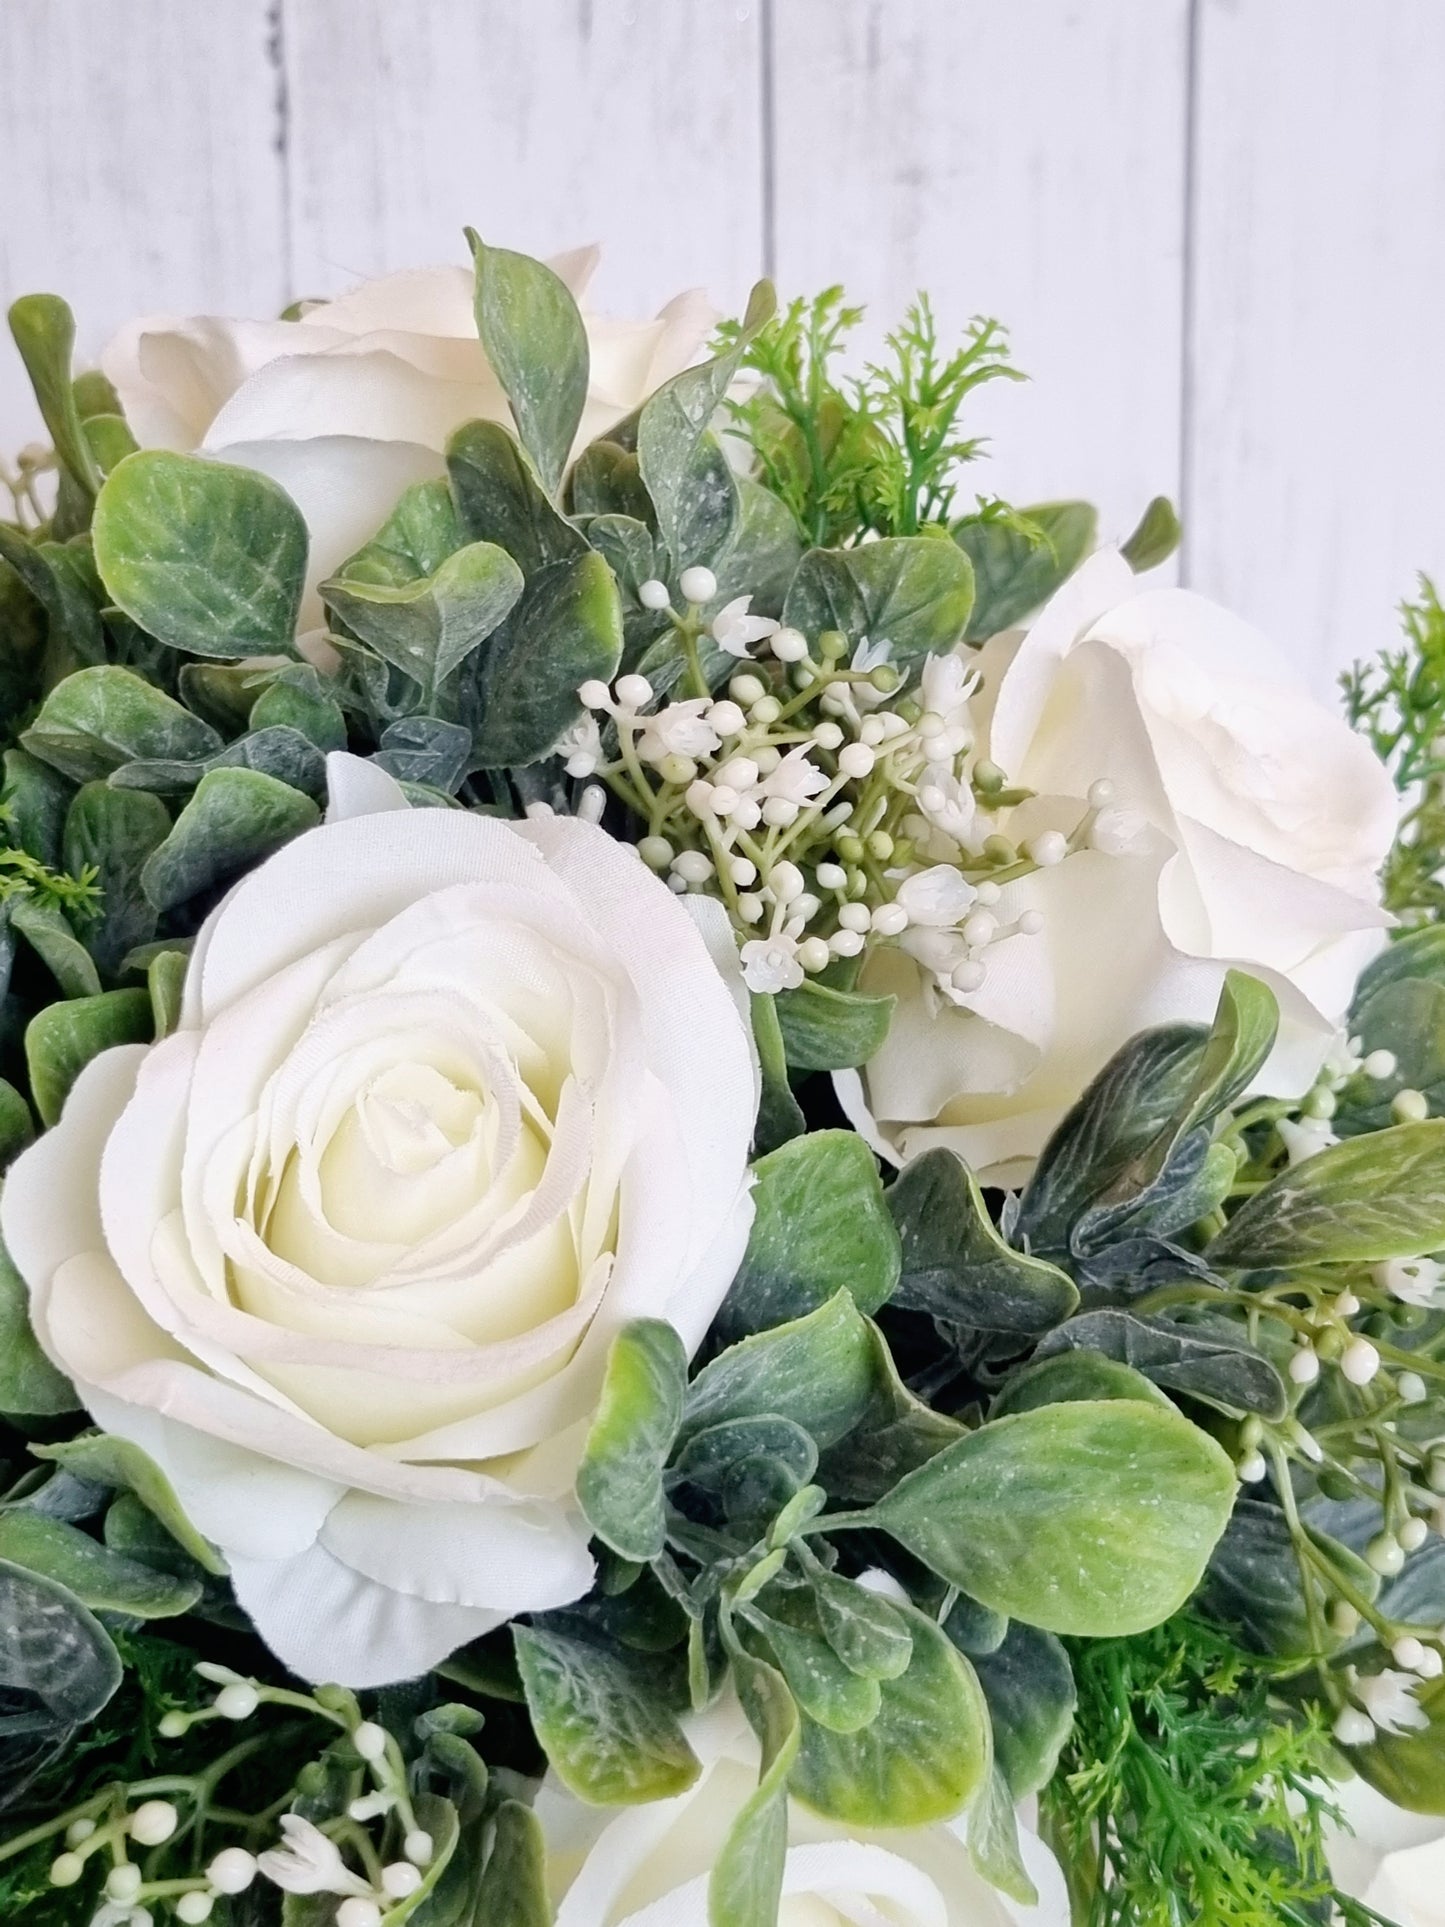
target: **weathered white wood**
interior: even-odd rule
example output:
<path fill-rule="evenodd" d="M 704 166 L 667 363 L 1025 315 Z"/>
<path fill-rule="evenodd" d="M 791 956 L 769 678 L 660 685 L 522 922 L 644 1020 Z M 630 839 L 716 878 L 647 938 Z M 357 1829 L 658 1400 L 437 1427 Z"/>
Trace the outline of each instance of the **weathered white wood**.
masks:
<path fill-rule="evenodd" d="M 76 311 L 81 354 L 92 356 L 122 319 L 144 312 L 275 311 L 285 287 L 276 87 L 266 0 L 2 0 L 0 21 L 0 307 L 22 292 L 45 289 L 63 293 Z M 0 338 L 0 445 L 13 448 L 37 426 L 22 369 L 6 334 Z"/>
<path fill-rule="evenodd" d="M 1393 608 L 1422 567 L 1445 571 L 1445 363 L 1440 314 L 1445 280 L 1445 13 L 1436 0 L 1393 0 L 1387 7 L 1335 0 L 1202 0 L 1198 40 L 1187 570 L 1197 586 L 1232 603 L 1273 633 L 1326 687 L 1337 668 L 1394 640 Z"/>
<path fill-rule="evenodd" d="M 995 385 L 979 395 L 976 417 L 994 438 L 994 459 L 978 465 L 976 487 L 1022 501 L 1076 493 L 1099 501 L 1108 533 L 1125 534 L 1150 494 L 1178 489 L 1188 36 L 1186 0 L 1089 0 L 1088 6 L 1021 0 L 776 0 L 774 47 L 777 269 L 785 289 L 812 291 L 839 279 L 871 306 L 870 322 L 891 324 L 916 288 L 927 286 L 941 318 L 954 332 L 976 311 L 997 316 L 1010 327 L 1016 362 L 1033 377 L 1029 388 Z"/>
<path fill-rule="evenodd" d="M 466 259 L 461 229 L 469 222 L 495 241 L 540 253 L 600 241 L 605 254 L 596 289 L 606 305 L 648 311 L 685 286 L 705 285 L 721 307 L 738 308 L 762 260 L 762 115 L 759 0 L 525 0 L 430 0 L 418 7 L 391 0 L 286 0 L 284 42 L 290 109 L 291 221 L 296 286 L 300 292 L 332 292 L 361 276 L 419 263 Z"/>

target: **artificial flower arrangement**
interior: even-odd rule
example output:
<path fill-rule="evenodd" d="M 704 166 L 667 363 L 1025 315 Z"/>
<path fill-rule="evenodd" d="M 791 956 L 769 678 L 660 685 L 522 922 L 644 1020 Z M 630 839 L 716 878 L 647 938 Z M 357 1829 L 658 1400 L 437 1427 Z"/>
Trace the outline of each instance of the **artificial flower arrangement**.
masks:
<path fill-rule="evenodd" d="M 767 284 L 722 328 L 693 296 L 634 326 L 579 310 L 590 256 L 545 264 L 472 241 L 476 269 L 397 275 L 268 323 L 141 320 L 79 375 L 65 304 L 32 295 L 10 313 L 51 440 L 21 454 L 0 536 L 0 958 L 5 969 L 0 1296 L 0 1915 L 25 1927 L 602 1927 L 1411 1922 L 1445 1806 L 1445 1242 L 1444 615 L 1426 584 L 1402 650 L 1350 679 L 1346 721 L 1307 700 L 1260 636 L 1196 595 L 1139 582 L 1178 536 L 1162 499 L 1120 547 L 1100 546 L 1091 507 L 963 498 L 970 393 L 1014 372 L 991 322 L 947 353 L 922 301 L 863 376 L 839 372 L 855 314 L 836 291 L 779 310 Z"/>

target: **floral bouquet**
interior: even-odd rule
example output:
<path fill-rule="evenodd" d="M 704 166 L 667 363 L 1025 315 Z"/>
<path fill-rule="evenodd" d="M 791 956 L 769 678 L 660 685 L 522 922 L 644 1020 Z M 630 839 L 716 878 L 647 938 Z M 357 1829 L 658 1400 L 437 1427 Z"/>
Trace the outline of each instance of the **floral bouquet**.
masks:
<path fill-rule="evenodd" d="M 1348 679 L 1346 720 L 1315 707 L 1252 630 L 1195 595 L 1140 582 L 1178 537 L 1162 498 L 1121 546 L 1100 545 L 1091 506 L 964 497 L 972 391 L 1015 373 L 993 322 L 946 349 L 922 300 L 861 376 L 842 372 L 854 311 L 836 290 L 780 310 L 763 283 L 733 324 L 686 296 L 643 325 L 580 310 L 590 255 L 545 264 L 473 241 L 474 268 L 397 275 L 269 322 L 139 320 L 80 374 L 65 304 L 29 295 L 10 314 L 50 440 L 20 453 L 1 530 L 0 1223 L 0 1917 L 21 1927 L 873 1927 L 1435 1921 L 1445 1772 L 1445 1084 L 1445 614 L 1425 584 L 1401 649 Z"/>

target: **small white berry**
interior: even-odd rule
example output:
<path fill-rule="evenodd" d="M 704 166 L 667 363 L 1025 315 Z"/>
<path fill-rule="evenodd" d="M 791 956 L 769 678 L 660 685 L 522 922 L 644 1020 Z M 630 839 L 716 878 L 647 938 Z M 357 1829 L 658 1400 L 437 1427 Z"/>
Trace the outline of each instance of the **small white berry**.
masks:
<path fill-rule="evenodd" d="M 789 827 L 798 817 L 800 806 L 794 801 L 782 795 L 767 798 L 762 807 L 762 817 L 765 822 L 774 827 Z"/>
<path fill-rule="evenodd" d="M 424 1867 L 430 1863 L 434 1850 L 433 1838 L 424 1831 L 417 1829 L 407 1833 L 403 1843 L 403 1852 L 406 1859 L 415 1865 Z"/>
<path fill-rule="evenodd" d="M 725 739 L 738 734 L 744 729 L 746 722 L 744 711 L 737 702 L 725 699 L 714 703 L 707 713 L 707 720 L 718 736 Z"/>
<path fill-rule="evenodd" d="M 672 867 L 675 873 L 687 883 L 701 885 L 710 880 L 714 873 L 713 863 L 702 851 L 686 850 L 681 852 L 674 858 Z"/>
<path fill-rule="evenodd" d="M 197 1927 L 209 1920 L 214 1908 L 214 1895 L 202 1890 L 193 1890 L 179 1896 L 175 1903 L 176 1918 L 186 1927 Z"/>
<path fill-rule="evenodd" d="M 59 1887 L 68 1887 L 77 1884 L 84 1871 L 84 1861 L 79 1854 L 67 1851 L 62 1853 L 52 1862 L 49 1872 L 49 1878 L 52 1885 Z"/>
<path fill-rule="evenodd" d="M 772 653 L 778 660 L 789 663 L 801 662 L 808 654 L 808 643 L 803 634 L 794 628 L 781 627 L 772 634 L 769 645 Z"/>
<path fill-rule="evenodd" d="M 587 709 L 607 709 L 611 702 L 611 694 L 607 684 L 599 679 L 590 679 L 578 687 L 577 694 L 580 700 Z"/>
<path fill-rule="evenodd" d="M 364 1896 L 352 1896 L 342 1901 L 335 1914 L 336 1927 L 380 1927 L 383 1917 L 381 1908 L 376 1901 Z"/>
<path fill-rule="evenodd" d="M 951 973 L 950 980 L 953 987 L 961 993 L 968 994 L 980 988 L 987 978 L 987 968 L 981 960 L 966 960 L 957 964 Z"/>
<path fill-rule="evenodd" d="M 1098 779 L 1090 787 L 1087 793 L 1087 800 L 1090 807 L 1097 810 L 1105 807 L 1114 799 L 1114 784 L 1107 779 Z"/>
<path fill-rule="evenodd" d="M 749 858 L 739 855 L 728 859 L 728 870 L 732 882 L 740 889 L 746 889 L 756 882 L 758 873 L 756 865 Z"/>
<path fill-rule="evenodd" d="M 684 598 L 690 603 L 705 604 L 713 600 L 717 593 L 718 586 L 716 577 L 712 570 L 702 565 L 694 565 L 683 570 L 679 579 L 679 585 Z"/>
<path fill-rule="evenodd" d="M 989 909 L 978 909 L 971 912 L 965 919 L 961 927 L 961 933 L 965 942 L 974 948 L 985 948 L 996 936 L 998 928 L 997 917 Z"/>
<path fill-rule="evenodd" d="M 152 1800 L 143 1803 L 129 1816 L 128 1829 L 131 1837 L 143 1846 L 159 1846 L 172 1837 L 179 1823 L 179 1815 L 174 1805 L 164 1800 Z"/>
<path fill-rule="evenodd" d="M 765 695 L 751 705 L 750 719 L 761 727 L 769 727 L 780 719 L 782 706 L 776 697 Z"/>
<path fill-rule="evenodd" d="M 843 775 L 854 780 L 864 780 L 873 770 L 876 760 L 875 751 L 865 743 L 856 742 L 846 745 L 838 754 L 838 768 Z"/>
<path fill-rule="evenodd" d="M 863 903 L 849 902 L 840 907 L 838 914 L 838 922 L 845 929 L 853 932 L 866 933 L 871 927 L 871 913 Z"/>
<path fill-rule="evenodd" d="M 1360 1310 L 1360 1301 L 1352 1292 L 1342 1291 L 1336 1295 L 1334 1303 L 1334 1310 L 1339 1317 L 1346 1318 L 1351 1317 Z"/>
<path fill-rule="evenodd" d="M 1418 1090 L 1407 1088 L 1397 1092 L 1391 1103 L 1391 1113 L 1395 1123 L 1412 1123 L 1425 1121 L 1429 1115 L 1429 1104 L 1425 1096 Z"/>
<path fill-rule="evenodd" d="M 73 1847 L 81 1845 L 97 1831 L 97 1822 L 92 1818 L 81 1818 L 71 1823 L 66 1829 L 65 1839 L 68 1846 Z"/>
<path fill-rule="evenodd" d="M 1320 1376 L 1321 1362 L 1319 1357 L 1312 1347 L 1307 1345 L 1295 1351 L 1289 1361 L 1288 1372 L 1292 1381 L 1301 1385 L 1313 1384 Z"/>
<path fill-rule="evenodd" d="M 1034 864 L 1041 868 L 1054 867 L 1063 861 L 1067 853 L 1067 842 L 1061 831 L 1049 830 L 1040 833 L 1026 842 L 1023 847 L 1024 853 Z"/>
<path fill-rule="evenodd" d="M 745 709 L 749 708 L 767 694 L 766 684 L 756 675 L 745 673 L 733 677 L 728 684 L 730 697 Z"/>
<path fill-rule="evenodd" d="M 899 935 L 908 927 L 909 919 L 907 910 L 897 902 L 880 905 L 872 914 L 871 927 L 876 934 L 887 937 Z"/>
<path fill-rule="evenodd" d="M 1412 1516 L 1403 1522 L 1397 1530 L 1397 1536 L 1406 1553 L 1416 1551 L 1423 1545 L 1428 1535 L 1428 1526 L 1423 1518 Z"/>
<path fill-rule="evenodd" d="M 378 1762 L 384 1757 L 387 1749 L 387 1736 L 385 1730 L 376 1722 L 364 1721 L 357 1726 L 352 1735 L 352 1742 L 358 1754 L 367 1762 Z"/>
<path fill-rule="evenodd" d="M 228 1847 L 217 1854 L 206 1869 L 206 1878 L 217 1893 L 230 1896 L 246 1891 L 255 1880 L 258 1869 L 256 1858 L 246 1850 L 236 1847 Z"/>
<path fill-rule="evenodd" d="M 104 1890 L 108 1899 L 122 1905 L 134 1903 L 143 1881 L 140 1867 L 130 1862 L 122 1862 L 112 1867 L 104 1882 Z"/>
<path fill-rule="evenodd" d="M 259 1696 L 255 1687 L 246 1681 L 236 1681 L 224 1687 L 215 1699 L 214 1708 L 221 1717 L 235 1721 L 243 1721 L 254 1714 L 259 1704 Z"/>
<path fill-rule="evenodd" d="M 1262 1454 L 1257 1451 L 1248 1454 L 1237 1466 L 1237 1475 L 1240 1481 L 1246 1483 L 1257 1483 L 1263 1480 L 1267 1473 L 1267 1464 Z"/>
<path fill-rule="evenodd" d="M 1360 1067 L 1365 1075 L 1376 1080 L 1387 1079 L 1395 1074 L 1397 1067 L 1397 1060 L 1394 1053 L 1386 1049 L 1376 1049 L 1366 1055 Z"/>
<path fill-rule="evenodd" d="M 770 871 L 766 880 L 774 898 L 779 903 L 789 903 L 803 894 L 805 882 L 802 872 L 795 864 L 785 860 L 774 865 Z"/>
<path fill-rule="evenodd" d="M 856 956 L 863 950 L 865 940 L 862 934 L 852 929 L 843 928 L 834 932 L 828 941 L 830 949 L 835 956 L 845 958 Z"/>
<path fill-rule="evenodd" d="M 158 1731 L 161 1737 L 168 1739 L 176 1739 L 185 1735 L 191 1723 L 187 1714 L 179 1710 L 172 1710 L 163 1715 L 158 1725 Z"/>
<path fill-rule="evenodd" d="M 666 610 L 670 602 L 670 594 L 666 584 L 658 578 L 651 578 L 639 584 L 638 599 L 644 608 L 654 611 Z"/>
<path fill-rule="evenodd" d="M 760 921 L 764 914 L 765 907 L 762 897 L 754 893 L 745 893 L 738 898 L 738 912 L 744 922 L 751 925 Z"/>
<path fill-rule="evenodd" d="M 658 835 L 643 838 L 637 847 L 643 860 L 649 868 L 658 871 L 666 869 L 674 855 L 673 846 L 667 838 Z"/>
<path fill-rule="evenodd" d="M 1021 934 L 1028 936 L 1036 936 L 1044 930 L 1046 920 L 1042 912 L 1035 910 L 1027 910 L 1020 915 L 1017 927 Z"/>
<path fill-rule="evenodd" d="M 1375 1376 L 1380 1366 L 1380 1356 L 1376 1347 L 1365 1338 L 1357 1337 L 1346 1348 L 1339 1361 L 1341 1372 L 1350 1383 L 1361 1386 L 1368 1384 Z"/>
<path fill-rule="evenodd" d="M 796 959 L 805 972 L 813 974 L 825 968 L 831 960 L 832 954 L 828 942 L 820 937 L 813 936 L 805 939 L 797 946 Z"/>
<path fill-rule="evenodd" d="M 824 721 L 816 725 L 812 733 L 812 740 L 820 747 L 830 751 L 838 749 L 844 743 L 844 731 L 836 722 Z"/>
<path fill-rule="evenodd" d="M 1423 1650 L 1421 1658 L 1414 1670 L 1423 1679 L 1432 1679 L 1440 1677 L 1445 1670 L 1445 1661 L 1437 1648 L 1428 1647 Z"/>
<path fill-rule="evenodd" d="M 847 872 L 843 866 L 829 861 L 817 864 L 815 872 L 818 885 L 825 890 L 841 890 L 847 886 Z"/>
<path fill-rule="evenodd" d="M 1396 1390 L 1402 1401 L 1407 1404 L 1418 1404 L 1423 1402 L 1428 1395 L 1425 1381 L 1419 1374 L 1409 1371 L 1401 1372 L 1396 1381 Z"/>
<path fill-rule="evenodd" d="M 386 1866 L 382 1871 L 380 1883 L 382 1891 L 389 1899 L 399 1900 L 407 1898 L 416 1893 L 423 1883 L 423 1877 L 419 1869 L 408 1862 L 400 1861 Z"/>
<path fill-rule="evenodd" d="M 635 673 L 622 676 L 616 684 L 616 692 L 619 701 L 628 708 L 639 709 L 652 700 L 654 692 L 652 686 L 646 677 Z"/>

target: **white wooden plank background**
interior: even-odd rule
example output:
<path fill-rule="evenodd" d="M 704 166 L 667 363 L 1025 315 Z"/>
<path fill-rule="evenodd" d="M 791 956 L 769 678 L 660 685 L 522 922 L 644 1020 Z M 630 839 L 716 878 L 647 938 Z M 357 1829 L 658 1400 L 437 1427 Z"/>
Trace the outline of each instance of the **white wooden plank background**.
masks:
<path fill-rule="evenodd" d="M 1420 567 L 1445 572 L 1445 361 L 1438 322 L 1445 286 L 1445 10 L 1433 0 L 969 0 L 364 0 L 0 0 L 0 297 L 51 286 L 73 301 L 86 354 L 136 311 L 271 313 L 293 295 L 331 293 L 363 274 L 461 255 L 462 223 L 541 252 L 597 238 L 607 251 L 597 291 L 607 305 L 639 312 L 698 282 L 730 308 L 764 267 L 791 293 L 842 278 L 869 307 L 873 341 L 922 284 L 951 328 L 980 310 L 1005 319 L 1031 385 L 987 390 L 976 417 L 995 446 L 975 485 L 1023 499 L 1086 492 L 1118 533 L 1156 489 L 1182 496 L 1188 532 L 1183 577 L 1270 627 L 1322 689 L 1340 664 L 1391 639 L 1394 607 Z M 0 445 L 15 446 L 35 429 L 17 362 L 0 351 Z"/>

